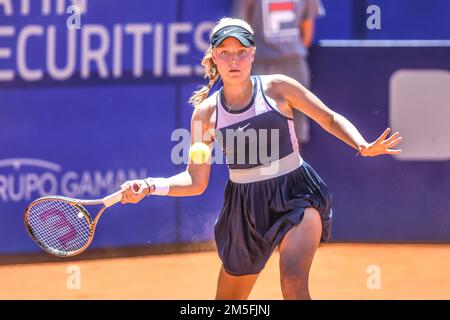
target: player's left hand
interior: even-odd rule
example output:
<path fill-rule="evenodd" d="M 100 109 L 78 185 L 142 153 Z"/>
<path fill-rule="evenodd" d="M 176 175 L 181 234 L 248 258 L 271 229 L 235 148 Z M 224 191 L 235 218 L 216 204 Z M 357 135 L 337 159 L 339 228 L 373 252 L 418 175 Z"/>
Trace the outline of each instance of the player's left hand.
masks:
<path fill-rule="evenodd" d="M 402 137 L 399 136 L 399 132 L 394 133 L 391 137 L 387 138 L 388 135 L 391 129 L 387 128 L 379 138 L 375 141 L 369 144 L 365 145 L 360 145 L 359 147 L 360 155 L 368 157 L 372 157 L 384 154 L 398 154 L 403 150 L 399 149 L 391 149 L 395 146 L 402 141 Z"/>

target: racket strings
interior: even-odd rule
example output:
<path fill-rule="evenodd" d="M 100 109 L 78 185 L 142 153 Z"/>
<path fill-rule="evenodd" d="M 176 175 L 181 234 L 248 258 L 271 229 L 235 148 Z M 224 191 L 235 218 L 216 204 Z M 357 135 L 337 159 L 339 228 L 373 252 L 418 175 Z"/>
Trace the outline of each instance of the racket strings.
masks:
<path fill-rule="evenodd" d="M 80 206 L 81 210 L 75 206 L 65 202 L 56 200 L 45 200 L 34 205 L 30 208 L 29 215 L 29 225 L 34 237 L 41 246 L 55 254 L 60 255 L 66 255 L 72 252 L 75 252 L 83 248 L 91 236 L 91 224 L 82 212 L 84 208 Z"/>

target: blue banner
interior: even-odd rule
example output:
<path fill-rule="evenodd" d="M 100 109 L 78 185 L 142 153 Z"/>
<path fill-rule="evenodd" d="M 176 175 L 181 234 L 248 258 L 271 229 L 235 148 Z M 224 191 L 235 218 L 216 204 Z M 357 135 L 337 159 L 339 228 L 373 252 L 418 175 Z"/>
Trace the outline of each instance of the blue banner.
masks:
<path fill-rule="evenodd" d="M 86 199 L 102 197 L 116 190 L 126 180 L 151 176 L 168 176 L 183 170 L 185 166 L 172 164 L 171 150 L 180 141 L 172 141 L 172 132 L 182 125 L 184 111 L 188 117 L 193 108 L 187 105 L 185 92 L 191 92 L 202 82 L 200 62 L 208 43 L 208 35 L 214 22 L 230 10 L 228 1 L 189 1 L 165 1 L 164 5 L 151 1 L 138 0 L 133 2 L 133 6 L 124 5 L 122 1 L 101 0 L 91 1 L 5 1 L 0 6 L 1 23 L 0 28 L 0 138 L 0 206 L 3 217 L 0 227 L 0 253 L 24 252 L 39 250 L 27 235 L 23 223 L 23 213 L 27 204 L 38 197 L 50 194 Z M 140 245 L 210 239 L 212 224 L 220 202 L 205 194 L 199 211 L 183 210 L 178 199 L 154 197 L 138 205 L 116 206 L 109 209 L 101 219 L 92 246 L 101 247 Z M 77 10 L 68 10 L 71 4 L 78 5 Z M 199 213 L 205 223 L 197 224 Z"/>
<path fill-rule="evenodd" d="M 188 129 L 192 110 L 187 101 L 194 89 L 205 82 L 200 64 L 213 23 L 230 12 L 230 1 L 182 0 L 156 1 L 134 0 L 132 6 L 118 0 L 74 1 L 0 1 L 0 215 L 0 254 L 40 251 L 28 236 L 23 223 L 23 212 L 29 202 L 44 195 L 55 194 L 78 198 L 100 198 L 116 190 L 126 180 L 151 176 L 170 176 L 185 170 L 185 164 L 173 162 L 172 152 L 180 140 L 172 134 L 178 129 Z M 448 47 L 420 48 L 333 48 L 315 47 L 310 54 L 314 92 L 331 108 L 349 118 L 368 140 L 373 140 L 389 125 L 404 132 L 406 158 L 396 157 L 356 158 L 352 149 L 312 123 L 311 142 L 304 146 L 303 156 L 319 173 L 334 194 L 334 222 L 331 241 L 450 241 L 450 164 L 445 152 L 435 150 L 450 150 L 441 137 L 449 131 L 434 131 L 432 124 L 447 119 L 441 105 L 444 98 L 440 89 L 433 95 L 441 97 L 410 117 L 405 115 L 405 105 L 410 105 L 402 88 L 418 93 L 414 86 L 417 70 L 431 71 L 418 78 L 443 83 L 448 77 L 450 51 Z M 228 173 L 225 165 L 213 165 L 208 189 L 202 196 L 186 198 L 151 197 L 136 205 L 117 205 L 107 210 L 99 223 L 92 247 L 102 248 L 213 240 L 213 226 L 222 206 L 224 186 Z M 427 129 L 418 152 L 413 131 L 420 131 L 420 118 Z M 70 4 L 76 4 L 78 9 L 67 10 Z"/>

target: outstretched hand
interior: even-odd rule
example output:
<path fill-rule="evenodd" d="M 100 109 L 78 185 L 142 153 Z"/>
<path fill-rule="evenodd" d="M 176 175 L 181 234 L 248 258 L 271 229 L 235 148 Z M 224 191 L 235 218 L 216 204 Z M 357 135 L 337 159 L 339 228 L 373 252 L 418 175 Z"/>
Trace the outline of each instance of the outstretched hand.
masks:
<path fill-rule="evenodd" d="M 402 141 L 402 137 L 399 137 L 399 132 L 397 132 L 387 139 L 387 137 L 391 129 L 387 128 L 379 138 L 375 141 L 371 143 L 366 145 L 362 145 L 359 147 L 359 151 L 362 156 L 368 156 L 372 157 L 384 154 L 398 154 L 403 150 L 399 149 L 391 149 Z"/>

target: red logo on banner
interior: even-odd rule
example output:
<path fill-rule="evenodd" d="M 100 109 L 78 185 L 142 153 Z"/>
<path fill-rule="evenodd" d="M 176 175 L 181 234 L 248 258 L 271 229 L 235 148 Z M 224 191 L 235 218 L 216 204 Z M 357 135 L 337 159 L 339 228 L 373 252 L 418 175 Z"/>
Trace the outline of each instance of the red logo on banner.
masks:
<path fill-rule="evenodd" d="M 266 39 L 280 40 L 284 39 L 290 41 L 299 35 L 297 20 L 298 0 L 288 1 L 263 0 L 262 4 L 263 8 L 264 34 L 265 32 Z"/>
<path fill-rule="evenodd" d="M 295 7 L 295 4 L 292 2 L 282 2 L 278 3 L 270 3 L 269 6 L 269 10 L 270 12 L 275 11 L 293 11 Z"/>

